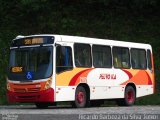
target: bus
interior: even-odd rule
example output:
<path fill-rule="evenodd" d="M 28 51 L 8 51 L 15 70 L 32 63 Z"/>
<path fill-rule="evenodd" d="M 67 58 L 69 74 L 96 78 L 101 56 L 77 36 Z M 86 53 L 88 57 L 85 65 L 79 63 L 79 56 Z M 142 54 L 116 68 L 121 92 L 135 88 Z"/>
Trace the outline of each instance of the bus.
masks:
<path fill-rule="evenodd" d="M 40 34 L 42 35 L 18 36 L 11 41 L 10 52 L 9 71 L 7 77 L 7 98 L 9 102 L 25 102 L 34 103 L 37 108 L 45 108 L 55 103 L 67 101 L 71 102 L 73 106 L 78 108 L 87 107 L 92 104 L 101 103 L 97 101 L 103 101 L 109 99 L 117 100 L 118 105 L 127 106 L 133 105 L 138 97 L 149 95 L 154 93 L 155 89 L 154 68 L 152 48 L 149 44 L 138 43 L 113 40 L 73 36 L 48 34 Z"/>

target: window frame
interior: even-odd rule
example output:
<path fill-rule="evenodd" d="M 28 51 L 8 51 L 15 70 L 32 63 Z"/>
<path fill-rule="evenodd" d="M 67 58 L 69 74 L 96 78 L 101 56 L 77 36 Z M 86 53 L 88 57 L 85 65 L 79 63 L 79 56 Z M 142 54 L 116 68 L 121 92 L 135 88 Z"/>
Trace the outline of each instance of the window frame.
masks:
<path fill-rule="evenodd" d="M 74 51 L 73 55 L 74 53 L 74 63 L 75 67 L 82 68 L 91 68 L 93 63 L 93 61 L 92 56 L 93 58 L 92 53 L 92 46 L 90 44 L 84 43 L 74 43 L 73 47 Z M 76 54 L 75 56 L 76 51 L 75 46 L 78 45 L 87 45 L 91 48 L 89 48 L 90 52 L 89 50 L 90 54 L 89 57 L 90 55 L 89 59 L 90 57 L 90 65 L 84 66 L 86 65 L 79 66 L 81 65 L 76 65 L 76 56 L 75 58 Z"/>
<path fill-rule="evenodd" d="M 112 68 L 113 64 L 112 55 L 112 50 L 111 46 L 107 45 L 101 45 L 93 44 L 92 47 L 92 58 L 93 62 L 91 63 L 93 63 L 93 67 L 96 68 Z M 110 51 L 109 50 L 110 54 L 110 63 L 111 63 L 109 67 L 105 66 L 103 67 L 99 66 L 95 66 L 94 63 L 94 54 L 93 49 L 95 46 L 102 47 L 106 47 L 108 49 L 109 47 Z M 107 54 L 106 53 L 106 55 L 107 55 Z"/>
<path fill-rule="evenodd" d="M 54 64 L 53 61 L 54 63 L 53 59 L 54 61 L 53 55 L 55 48 L 51 45 L 45 45 L 47 46 L 42 46 L 43 49 L 44 48 L 51 48 L 51 67 L 52 71 L 51 69 L 51 74 L 46 77 L 36 78 L 30 79 L 33 81 L 39 80 L 40 79 L 44 79 L 48 78 L 52 76 L 54 71 L 53 64 Z M 11 64 L 10 61 L 12 58 L 11 57 L 10 55 L 9 61 L 8 71 L 7 72 L 9 79 L 12 79 L 14 81 L 27 81 L 29 80 L 19 77 L 18 78 L 20 79 L 14 78 L 12 78 L 14 77 L 9 75 L 11 75 L 10 70 L 11 65 L 9 64 Z M 41 47 L 37 46 L 29 46 L 29 47 L 15 48 L 14 48 L 10 50 L 10 54 L 11 56 L 11 50 L 21 50 L 25 49 L 29 50 L 30 48 L 34 48 L 39 49 L 38 52 L 41 48 Z M 18 74 L 20 73 L 15 73 Z"/>
<path fill-rule="evenodd" d="M 151 70 L 153 69 L 152 61 L 152 57 L 151 50 L 149 49 L 147 49 L 147 67 L 150 71 Z M 150 63 L 149 64 L 149 60 L 148 59 L 150 59 Z M 149 56 L 148 54 L 149 51 Z M 150 64 L 151 66 L 148 65 Z M 150 58 L 148 58 L 148 57 L 149 57 Z"/>
<path fill-rule="evenodd" d="M 55 66 L 56 64 L 56 74 L 60 74 L 60 73 L 73 70 L 74 66 L 73 61 L 73 56 L 72 47 L 70 46 L 63 46 L 60 45 L 56 46 L 56 57 L 55 55 L 56 61 L 55 59 L 56 63 Z M 70 69 L 66 69 L 62 70 L 59 72 L 57 70 L 57 47 L 61 47 L 62 50 L 62 47 L 66 47 L 70 48 L 71 52 L 70 50 L 71 54 L 71 58 L 72 60 L 71 63 L 72 61 L 72 66 L 66 66 L 67 67 L 69 68 L 70 67 Z M 64 67 L 65 67 L 65 66 L 61 66 Z M 60 67 L 60 66 L 59 65 L 59 67 Z"/>
<path fill-rule="evenodd" d="M 116 69 L 131 69 L 131 59 L 130 48 L 129 47 L 125 47 L 121 46 L 123 47 L 119 46 L 113 46 L 112 49 L 112 53 L 113 67 Z M 116 67 L 114 63 L 114 48 L 119 48 L 126 49 L 128 52 L 128 59 L 129 57 L 128 63 L 129 63 L 128 67 L 122 67 L 124 66 L 120 67 Z M 121 63 L 122 65 L 122 62 Z"/>
<path fill-rule="evenodd" d="M 147 69 L 147 54 L 145 49 L 139 48 L 131 48 L 130 51 L 131 59 L 131 63 L 132 69 L 136 69 L 145 70 Z M 132 50 L 143 50 L 145 53 L 145 57 L 144 57 L 146 62 L 145 67 L 146 68 L 137 67 L 133 67 L 132 56 Z"/>

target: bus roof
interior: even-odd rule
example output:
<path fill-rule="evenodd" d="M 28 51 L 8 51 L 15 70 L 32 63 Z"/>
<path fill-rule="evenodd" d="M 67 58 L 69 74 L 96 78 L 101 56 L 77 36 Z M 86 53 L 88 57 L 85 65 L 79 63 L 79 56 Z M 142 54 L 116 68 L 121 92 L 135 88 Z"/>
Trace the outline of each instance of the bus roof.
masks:
<path fill-rule="evenodd" d="M 65 35 L 48 34 L 47 34 L 41 34 L 37 35 L 23 36 L 20 35 L 18 36 L 13 40 L 29 37 L 45 36 L 54 36 L 55 38 L 55 43 L 58 42 L 62 42 L 77 43 L 93 44 L 102 45 L 118 46 L 126 47 L 139 48 L 151 49 L 151 45 L 149 44 L 140 43 L 130 42 L 122 41 L 107 39 L 92 38 L 86 37 L 73 36 Z"/>

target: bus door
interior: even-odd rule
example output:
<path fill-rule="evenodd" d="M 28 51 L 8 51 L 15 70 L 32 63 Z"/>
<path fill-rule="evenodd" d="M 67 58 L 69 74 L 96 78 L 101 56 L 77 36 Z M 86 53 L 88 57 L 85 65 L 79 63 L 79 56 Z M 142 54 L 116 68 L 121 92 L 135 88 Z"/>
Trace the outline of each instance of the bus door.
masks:
<path fill-rule="evenodd" d="M 65 97 L 68 95 L 64 95 L 67 90 L 66 88 L 68 87 L 69 81 L 70 81 L 69 76 L 70 75 L 72 70 L 73 70 L 73 66 L 72 53 L 72 45 L 65 43 L 65 45 L 62 44 L 58 44 L 56 47 L 56 100 L 60 101 L 58 100 L 62 99 L 60 100 L 65 100 L 69 99 Z"/>

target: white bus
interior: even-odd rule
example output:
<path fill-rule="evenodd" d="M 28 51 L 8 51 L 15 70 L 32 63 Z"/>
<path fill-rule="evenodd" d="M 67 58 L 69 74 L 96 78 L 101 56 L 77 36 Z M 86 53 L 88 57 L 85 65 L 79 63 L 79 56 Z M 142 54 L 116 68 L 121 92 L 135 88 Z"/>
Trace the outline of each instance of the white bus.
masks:
<path fill-rule="evenodd" d="M 89 106 L 92 101 L 110 99 L 117 99 L 119 105 L 123 105 L 130 106 L 135 103 L 136 98 L 143 96 L 149 95 L 154 93 L 155 86 L 153 61 L 153 57 L 151 45 L 147 44 L 129 42 L 125 42 L 113 40 L 82 37 L 59 35 L 51 35 L 46 34 L 42 35 L 18 36 L 13 40 L 10 49 L 10 54 L 9 71 L 7 79 L 7 96 L 9 102 L 30 102 L 34 103 L 39 108 L 44 108 L 49 106 L 50 104 L 62 101 L 71 101 L 75 107 L 84 107 Z"/>

